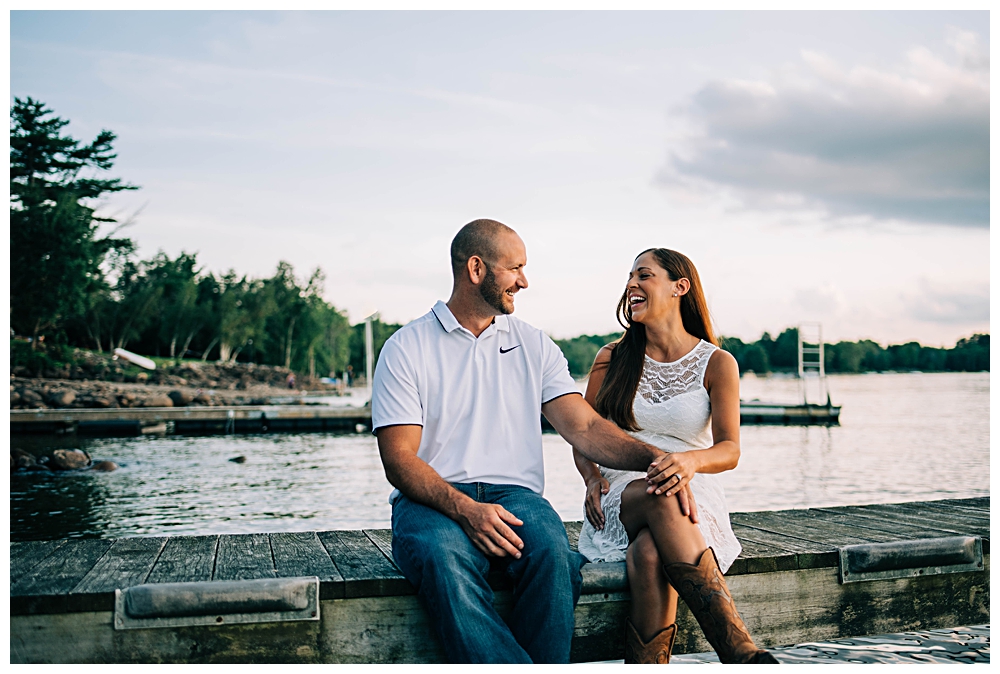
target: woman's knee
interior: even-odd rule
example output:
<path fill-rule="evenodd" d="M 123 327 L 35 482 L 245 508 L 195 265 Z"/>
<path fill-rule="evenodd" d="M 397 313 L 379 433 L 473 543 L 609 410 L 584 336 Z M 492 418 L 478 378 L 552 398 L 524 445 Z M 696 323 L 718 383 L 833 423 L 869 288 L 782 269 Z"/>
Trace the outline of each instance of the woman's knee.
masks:
<path fill-rule="evenodd" d="M 688 519 L 682 512 L 678 498 L 675 496 L 666 497 L 661 495 L 651 495 L 647 504 L 647 508 L 654 510 L 662 517 L 670 521 L 674 521 L 678 522 Z"/>
<path fill-rule="evenodd" d="M 629 546 L 626 556 L 627 569 L 630 576 L 651 577 L 658 576 L 662 561 L 654 541 L 648 529 L 644 529 Z"/>

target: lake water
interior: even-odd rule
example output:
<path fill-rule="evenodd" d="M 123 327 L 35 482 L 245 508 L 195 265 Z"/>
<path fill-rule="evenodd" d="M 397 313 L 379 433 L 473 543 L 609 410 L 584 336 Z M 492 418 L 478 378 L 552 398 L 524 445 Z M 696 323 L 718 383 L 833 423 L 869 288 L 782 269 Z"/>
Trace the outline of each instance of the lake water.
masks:
<path fill-rule="evenodd" d="M 113 459 L 121 468 L 113 473 L 12 473 L 10 493 L 10 540 L 349 529 L 390 526 L 389 486 L 383 474 L 374 438 L 369 434 L 310 434 L 89 439 L 12 436 L 12 445 L 36 452 L 53 447 L 83 447 L 96 459 Z M 840 427 L 746 426 L 742 428 L 742 457 L 738 468 L 722 475 L 731 511 L 743 511 L 980 496 L 989 494 L 989 373 L 833 375 L 827 378 L 833 402 L 843 406 Z M 582 519 L 583 484 L 574 468 L 569 446 L 557 434 L 545 434 L 546 496 L 565 520 Z M 795 402 L 799 381 L 788 377 L 747 378 L 741 381 L 742 398 Z M 228 461 L 235 456 L 246 456 L 245 464 Z"/>

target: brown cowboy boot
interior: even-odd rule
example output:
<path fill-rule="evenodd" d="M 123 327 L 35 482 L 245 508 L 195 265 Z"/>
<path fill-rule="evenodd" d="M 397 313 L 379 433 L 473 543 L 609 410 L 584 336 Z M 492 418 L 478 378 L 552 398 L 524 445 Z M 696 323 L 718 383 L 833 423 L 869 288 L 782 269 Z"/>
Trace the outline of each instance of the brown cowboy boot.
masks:
<path fill-rule="evenodd" d="M 625 631 L 625 664 L 665 664 L 669 663 L 677 628 L 675 623 L 656 633 L 649 642 L 643 642 L 641 638 L 628 618 L 626 618 Z"/>
<path fill-rule="evenodd" d="M 710 548 L 703 553 L 697 565 L 678 563 L 664 565 L 664 571 L 672 585 L 693 613 L 722 663 L 766 663 L 777 664 L 777 660 L 767 651 L 756 647 L 736 609 L 713 550 Z"/>

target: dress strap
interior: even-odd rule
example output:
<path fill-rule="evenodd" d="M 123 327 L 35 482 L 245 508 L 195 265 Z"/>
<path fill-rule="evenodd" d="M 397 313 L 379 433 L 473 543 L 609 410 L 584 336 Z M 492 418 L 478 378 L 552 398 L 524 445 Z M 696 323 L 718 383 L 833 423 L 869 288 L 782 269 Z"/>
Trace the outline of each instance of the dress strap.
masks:
<path fill-rule="evenodd" d="M 696 348 L 698 351 L 698 359 L 695 367 L 698 374 L 698 380 L 704 388 L 705 375 L 707 371 L 707 367 L 711 357 L 719 347 L 703 339 Z"/>

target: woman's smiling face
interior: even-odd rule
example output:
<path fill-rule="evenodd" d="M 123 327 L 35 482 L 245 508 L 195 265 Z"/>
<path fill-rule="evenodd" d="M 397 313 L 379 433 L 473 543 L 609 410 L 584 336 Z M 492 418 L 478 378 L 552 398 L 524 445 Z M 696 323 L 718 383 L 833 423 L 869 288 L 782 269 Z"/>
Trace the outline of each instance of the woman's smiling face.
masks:
<path fill-rule="evenodd" d="M 639 256 L 635 261 L 629 276 L 627 287 L 627 298 L 631 313 L 632 321 L 638 323 L 646 323 L 666 318 L 678 299 L 673 295 L 677 290 L 678 282 L 672 281 L 666 270 L 659 265 L 654 254 L 650 251 Z"/>

